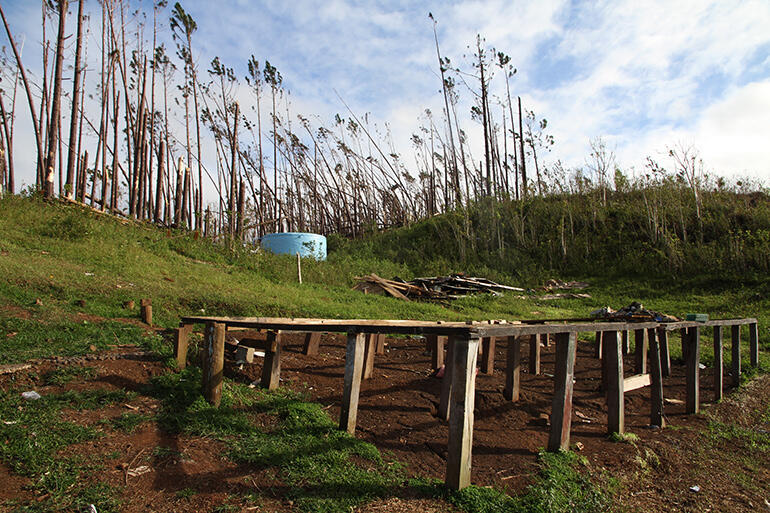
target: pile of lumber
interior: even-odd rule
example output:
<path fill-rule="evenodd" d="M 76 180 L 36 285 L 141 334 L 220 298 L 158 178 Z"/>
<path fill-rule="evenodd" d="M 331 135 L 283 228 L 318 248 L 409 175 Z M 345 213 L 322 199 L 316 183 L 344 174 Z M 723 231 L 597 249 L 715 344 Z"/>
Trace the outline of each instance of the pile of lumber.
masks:
<path fill-rule="evenodd" d="M 382 294 L 405 300 L 418 300 L 443 302 L 480 293 L 488 293 L 498 295 L 505 291 L 513 291 L 522 292 L 524 289 L 499 284 L 483 278 L 469 277 L 462 274 L 454 274 L 446 276 L 418 278 L 407 282 L 395 276 L 391 281 L 373 274 L 362 277 L 357 277 L 358 282 L 353 288 L 365 293 Z"/>

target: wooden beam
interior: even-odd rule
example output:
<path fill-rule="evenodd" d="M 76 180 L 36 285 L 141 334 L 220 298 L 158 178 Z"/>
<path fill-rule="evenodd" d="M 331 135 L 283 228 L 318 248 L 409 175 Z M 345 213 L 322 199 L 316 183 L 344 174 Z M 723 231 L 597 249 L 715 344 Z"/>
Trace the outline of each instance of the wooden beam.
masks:
<path fill-rule="evenodd" d="M 750 355 L 750 365 L 756 368 L 759 364 L 759 354 L 758 331 L 758 325 L 756 322 L 749 324 L 749 333 Z"/>
<path fill-rule="evenodd" d="M 303 354 L 308 355 L 317 355 L 319 351 L 320 342 L 322 333 L 318 332 L 309 332 L 305 334 L 305 338 L 303 346 Z"/>
<path fill-rule="evenodd" d="M 534 334 L 530 336 L 529 369 L 530 374 L 535 375 L 540 375 L 541 365 L 541 358 L 539 338 L 538 336 Z"/>
<path fill-rule="evenodd" d="M 624 403 L 625 381 L 623 375 L 623 358 L 622 349 L 617 332 L 609 332 L 605 334 L 604 344 L 607 346 L 605 353 L 607 373 L 607 398 L 608 420 L 608 433 L 624 433 Z"/>
<path fill-rule="evenodd" d="M 740 336 L 741 327 L 740 325 L 733 325 L 731 328 L 731 348 L 732 352 L 731 359 L 731 370 L 733 387 L 740 387 L 741 367 Z"/>
<path fill-rule="evenodd" d="M 262 387 L 271 390 L 278 388 L 280 379 L 280 367 L 281 347 L 280 332 L 270 330 L 267 334 L 263 367 L 261 381 L 260 383 Z"/>
<path fill-rule="evenodd" d="M 221 399 L 223 380 L 224 352 L 225 324 L 215 323 L 207 323 L 205 330 L 204 359 L 203 386 L 203 395 L 208 402 L 215 407 L 219 406 Z"/>
<path fill-rule="evenodd" d="M 691 414 L 695 414 L 699 412 L 699 380 L 700 348 L 700 327 L 696 326 L 687 329 L 687 333 L 685 340 L 687 348 L 686 371 L 686 413 Z"/>
<path fill-rule="evenodd" d="M 366 337 L 364 358 L 363 379 L 370 379 L 373 373 L 376 349 L 376 339 L 377 335 L 368 333 Z"/>
<path fill-rule="evenodd" d="M 151 299 L 141 299 L 140 303 L 141 311 L 141 318 L 144 323 L 152 326 L 153 315 L 152 310 L 152 303 Z"/>
<path fill-rule="evenodd" d="M 440 402 L 438 410 L 438 417 L 445 421 L 449 421 L 451 406 L 451 399 L 454 367 L 451 365 L 445 364 L 445 369 L 442 381 L 442 385 L 440 398 Z M 454 357 L 455 345 L 456 337 L 449 337 L 447 344 L 446 362 L 452 362 Z"/>
<path fill-rule="evenodd" d="M 723 341 L 722 337 L 723 333 L 723 326 L 718 325 L 713 327 L 713 341 L 714 363 L 714 401 L 717 402 L 723 398 Z"/>
<path fill-rule="evenodd" d="M 385 343 L 386 335 L 384 334 L 377 334 L 376 337 L 377 340 L 376 345 L 376 354 L 379 355 L 384 355 L 385 353 Z"/>
<path fill-rule="evenodd" d="M 642 329 L 634 330 L 635 344 L 635 370 L 636 374 L 647 374 L 647 365 L 648 343 L 646 335 L 646 330 Z"/>
<path fill-rule="evenodd" d="M 665 328 L 657 328 L 657 339 L 659 343 L 661 359 L 661 372 L 663 377 L 667 377 L 670 376 L 671 369 L 668 332 Z"/>
<path fill-rule="evenodd" d="M 629 392 L 637 389 L 646 387 L 651 385 L 651 374 L 635 374 L 635 375 L 624 378 L 624 384 L 623 386 L 624 392 Z"/>
<path fill-rule="evenodd" d="M 446 483 L 449 488 L 456 490 L 462 489 L 470 485 L 472 444 L 473 431 L 476 363 L 478 351 L 479 339 L 470 338 L 468 339 L 457 339 L 454 343 L 454 352 L 452 360 L 447 362 L 454 369 L 452 373 L 452 387 L 450 415 L 446 478 Z"/>
<path fill-rule="evenodd" d="M 483 374 L 490 375 L 494 375 L 494 365 L 495 349 L 496 337 L 484 337 L 481 341 L 482 348 L 481 371 Z"/>
<path fill-rule="evenodd" d="M 556 357 L 554 383 L 554 393 L 552 403 L 551 426 L 548 445 L 548 450 L 552 452 L 560 450 L 568 450 L 569 445 L 572 409 L 572 400 L 577 333 L 560 333 L 556 335 Z"/>
<path fill-rule="evenodd" d="M 651 379 L 650 398 L 651 402 L 650 417 L 650 426 L 665 427 L 663 385 L 661 363 L 660 345 L 657 335 L 659 330 L 653 329 L 648 329 L 648 337 L 650 353 L 650 373 Z"/>
<path fill-rule="evenodd" d="M 349 333 L 347 339 L 347 344 L 345 364 L 344 385 L 339 427 L 352 435 L 355 433 L 361 380 L 363 368 L 365 337 L 365 333 Z"/>
<path fill-rule="evenodd" d="M 186 368 L 189 337 L 192 331 L 193 325 L 186 324 L 174 330 L 174 341 L 173 343 L 174 357 L 180 370 Z"/>
<path fill-rule="evenodd" d="M 515 402 L 519 400 L 520 396 L 520 385 L 521 379 L 520 375 L 521 365 L 521 341 L 520 337 L 510 336 L 506 338 L 508 343 L 507 352 L 506 379 L 504 394 L 505 399 Z"/>

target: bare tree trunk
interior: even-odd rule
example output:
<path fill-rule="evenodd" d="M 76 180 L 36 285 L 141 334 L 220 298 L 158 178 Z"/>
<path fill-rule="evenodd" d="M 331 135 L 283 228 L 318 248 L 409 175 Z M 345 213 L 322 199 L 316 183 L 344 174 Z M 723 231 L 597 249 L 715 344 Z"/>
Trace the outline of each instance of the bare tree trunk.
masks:
<path fill-rule="evenodd" d="M 72 107 L 70 119 L 70 132 L 65 191 L 67 197 L 71 199 L 74 197 L 73 183 L 74 179 L 74 172 L 77 156 L 76 152 L 77 120 L 77 114 L 80 107 L 79 103 L 81 82 L 81 64 L 82 41 L 83 9 L 86 0 L 79 0 L 78 11 L 76 45 L 73 84 Z"/>
<path fill-rule="evenodd" d="M 521 171 L 521 186 L 522 198 L 526 198 L 527 194 L 527 185 L 526 166 L 524 145 L 522 116 L 521 99 L 522 98 L 518 97 L 518 105 L 519 125 L 520 129 L 519 133 L 520 147 Z"/>
<path fill-rule="evenodd" d="M 61 85 L 62 79 L 62 68 L 65 33 L 65 26 L 68 4 L 68 0 L 59 0 L 58 4 L 59 10 L 59 17 L 56 52 L 53 83 L 53 94 L 49 126 L 48 131 L 48 138 L 47 157 L 45 167 L 45 181 L 43 193 L 46 198 L 50 198 L 54 196 L 54 171 L 56 155 L 58 130 L 60 119 Z"/>
<path fill-rule="evenodd" d="M 9 119 L 4 106 L 2 95 L 0 95 L 0 122 L 2 122 L 3 134 L 0 135 L 0 139 L 4 139 L 3 150 L 3 165 L 6 166 L 3 172 L 3 175 L 5 179 L 5 185 L 6 191 L 10 194 L 14 194 L 14 175 L 12 153 L 13 149 L 12 144 L 11 130 L 9 128 L 9 123 L 13 123 L 13 118 Z"/>

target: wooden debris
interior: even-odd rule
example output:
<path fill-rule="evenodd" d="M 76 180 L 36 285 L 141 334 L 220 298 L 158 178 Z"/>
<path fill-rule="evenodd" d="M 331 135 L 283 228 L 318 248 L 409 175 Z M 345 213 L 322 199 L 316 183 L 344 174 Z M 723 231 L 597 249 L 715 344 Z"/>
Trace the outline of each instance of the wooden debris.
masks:
<path fill-rule="evenodd" d="M 515 291 L 522 292 L 524 289 L 499 284 L 483 278 L 469 277 L 462 274 L 453 274 L 448 276 L 416 278 L 411 281 L 407 282 L 397 277 L 391 280 L 384 279 L 375 274 L 357 278 L 358 282 L 353 288 L 362 292 L 383 295 L 387 295 L 408 301 L 415 300 L 443 302 L 480 293 L 488 293 L 498 295 L 503 291 Z"/>

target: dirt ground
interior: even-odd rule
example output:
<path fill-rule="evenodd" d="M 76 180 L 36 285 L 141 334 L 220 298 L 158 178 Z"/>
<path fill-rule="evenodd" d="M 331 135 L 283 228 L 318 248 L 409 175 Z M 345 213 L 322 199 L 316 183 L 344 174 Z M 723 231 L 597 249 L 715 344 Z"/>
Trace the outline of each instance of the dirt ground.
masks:
<path fill-rule="evenodd" d="M 749 470 L 740 468 L 741 458 L 715 461 L 703 449 L 703 433 L 709 428 L 707 415 L 684 415 L 684 368 L 674 363 L 671 377 L 665 380 L 664 396 L 675 401 L 666 405 L 667 429 L 649 428 L 649 388 L 626 393 L 626 429 L 640 437 L 636 443 L 615 443 L 607 439 L 605 401 L 599 392 L 600 370 L 591 342 L 581 341 L 578 346 L 571 443 L 580 445 L 593 470 L 620 479 L 620 503 L 630 511 L 769 511 L 770 477 L 767 464 Z M 293 505 L 283 500 L 273 472 L 238 466 L 227 460 L 220 443 L 206 438 L 164 434 L 152 422 L 143 424 L 131 434 L 102 427 L 108 435 L 68 449 L 67 453 L 105 454 L 105 469 L 99 479 L 116 486 L 125 486 L 123 511 L 210 511 L 229 495 L 274 489 L 260 505 L 262 511 L 290 511 Z M 385 355 L 377 355 L 372 379 L 362 382 L 356 435 L 408 465 L 409 474 L 444 479 L 448 425 L 435 417 L 441 384 L 430 369 L 430 357 L 421 338 L 387 338 Z M 523 350 L 521 400 L 513 404 L 502 397 L 506 342 L 497 342 L 495 375 L 477 375 L 476 388 L 472 483 L 495 486 L 516 493 L 526 488 L 536 467 L 537 452 L 547 444 L 555 347 L 542 348 L 542 373 L 536 377 L 527 373 L 528 355 Z M 303 335 L 285 335 L 280 384 L 308 392 L 313 400 L 324 405 L 333 419 L 338 419 L 343 379 L 345 340 L 343 336 L 323 335 L 319 356 L 301 355 Z M 62 364 L 95 366 L 97 376 L 77 386 L 67 385 L 65 389 L 94 388 L 137 390 L 151 377 L 167 372 L 162 364 L 145 355 L 116 348 L 116 359 L 68 363 L 50 361 L 36 364 L 33 369 L 0 377 L 0 386 L 30 386 L 42 394 L 58 392 L 65 388 L 42 386 L 40 376 Z M 770 400 L 770 378 L 762 376 L 738 395 L 710 408 L 707 403 L 713 397 L 711 370 L 701 370 L 701 402 L 713 415 L 756 421 L 744 412 L 766 408 Z M 156 400 L 139 394 L 130 401 L 101 410 L 66 413 L 69 420 L 89 425 L 128 412 L 152 415 L 160 407 Z M 361 507 L 361 511 L 447 511 L 444 502 L 403 497 L 387 499 Z M 25 479 L 10 473 L 7 467 L 0 464 L 0 503 L 9 498 L 36 500 Z M 239 370 L 230 359 L 226 368 L 230 378 L 243 381 L 259 380 L 262 360 L 258 359 Z M 151 470 L 137 477 L 127 477 L 125 469 L 145 465 Z M 736 485 L 734 475 L 750 475 L 751 485 Z M 631 374 L 632 356 L 626 357 L 626 374 Z M 253 336 L 244 332 L 233 332 L 227 338 Z M 689 491 L 692 485 L 700 486 L 700 492 Z"/>

